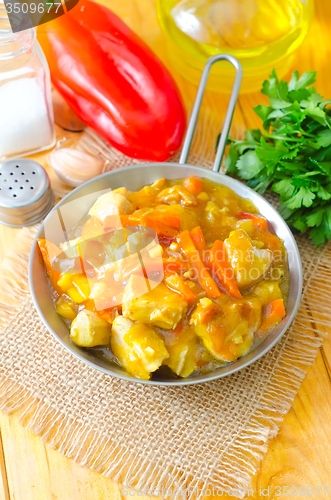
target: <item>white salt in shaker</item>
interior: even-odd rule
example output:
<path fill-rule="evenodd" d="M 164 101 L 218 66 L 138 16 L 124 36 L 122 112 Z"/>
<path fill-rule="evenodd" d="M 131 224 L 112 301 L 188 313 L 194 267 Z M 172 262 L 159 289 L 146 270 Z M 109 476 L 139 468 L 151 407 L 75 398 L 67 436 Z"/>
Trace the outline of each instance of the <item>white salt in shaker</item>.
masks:
<path fill-rule="evenodd" d="M 0 161 L 14 157 L 23 156 L 48 149 L 55 145 L 54 121 L 51 94 L 50 74 L 46 59 L 37 40 L 34 28 L 29 29 L 16 33 L 12 32 L 4 6 L 0 1 Z"/>

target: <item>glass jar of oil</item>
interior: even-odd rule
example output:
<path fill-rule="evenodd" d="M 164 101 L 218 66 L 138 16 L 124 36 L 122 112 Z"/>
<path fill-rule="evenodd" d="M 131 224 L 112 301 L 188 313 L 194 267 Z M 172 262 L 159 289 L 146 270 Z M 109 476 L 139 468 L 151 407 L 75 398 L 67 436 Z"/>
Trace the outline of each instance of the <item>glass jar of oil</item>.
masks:
<path fill-rule="evenodd" d="M 246 93 L 259 90 L 263 81 L 268 77 L 273 67 L 280 78 L 287 73 L 292 63 L 295 50 L 299 47 L 308 32 L 314 13 L 314 0 L 157 0 L 157 13 L 160 25 L 167 37 L 170 58 L 176 69 L 187 79 L 197 85 L 199 81 L 204 64 L 210 56 L 220 53 L 228 53 L 238 58 L 243 66 L 244 76 L 241 90 Z M 230 92 L 233 83 L 234 71 L 226 62 L 220 62 L 215 66 L 209 78 L 208 88 L 215 91 Z"/>

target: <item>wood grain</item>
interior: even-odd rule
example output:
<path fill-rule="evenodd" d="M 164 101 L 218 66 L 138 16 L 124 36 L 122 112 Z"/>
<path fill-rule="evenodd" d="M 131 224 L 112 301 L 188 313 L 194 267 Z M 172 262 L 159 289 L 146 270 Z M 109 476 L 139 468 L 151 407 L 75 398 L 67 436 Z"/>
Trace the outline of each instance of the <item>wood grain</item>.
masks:
<path fill-rule="evenodd" d="M 285 498 L 285 494 L 276 497 L 277 487 L 331 485 L 331 337 L 324 343 L 314 365 L 310 368 L 291 409 L 284 419 L 278 436 L 271 441 L 258 473 L 252 483 L 254 500 L 265 498 Z M 78 466 L 72 461 L 45 446 L 42 441 L 20 425 L 16 417 L 0 414 L 0 425 L 3 449 L 0 441 L 0 500 L 121 500 L 120 488 L 113 482 L 92 471 Z M 293 69 L 305 70 L 318 70 L 317 90 L 325 96 L 331 97 L 331 0 L 316 0 L 316 17 L 308 37 L 298 52 Z M 103 4 L 109 6 L 151 45 L 156 53 L 169 65 L 165 45 L 156 20 L 154 0 L 120 0 L 100 0 Z M 240 96 L 231 132 L 235 136 L 240 137 L 246 129 L 260 125 L 252 109 L 261 99 L 260 94 Z M 228 97 L 208 92 L 204 100 L 203 107 L 220 127 L 225 113 Z M 17 235 L 17 230 L 0 225 L 0 262 Z M 175 73 L 177 82 L 183 93 L 188 109 L 192 104 L 196 89 Z M 326 497 L 323 490 L 318 496 L 306 494 L 300 498 L 318 498 L 331 499 L 331 487 Z M 45 154 L 33 156 L 38 161 L 45 164 Z M 214 137 L 208 137 L 208 148 L 214 148 Z M 261 494 L 269 487 L 268 497 Z"/>

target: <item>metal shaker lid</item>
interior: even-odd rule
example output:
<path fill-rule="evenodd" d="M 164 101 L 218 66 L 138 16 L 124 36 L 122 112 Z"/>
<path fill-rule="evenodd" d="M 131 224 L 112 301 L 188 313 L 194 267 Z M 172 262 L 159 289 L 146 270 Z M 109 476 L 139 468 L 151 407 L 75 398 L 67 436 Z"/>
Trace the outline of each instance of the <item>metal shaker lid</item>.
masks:
<path fill-rule="evenodd" d="M 28 159 L 11 159 L 0 164 L 0 222 L 10 226 L 18 227 L 23 226 L 32 225 L 44 218 L 51 209 L 54 201 L 54 196 L 50 186 L 49 178 L 44 168 L 36 162 Z"/>

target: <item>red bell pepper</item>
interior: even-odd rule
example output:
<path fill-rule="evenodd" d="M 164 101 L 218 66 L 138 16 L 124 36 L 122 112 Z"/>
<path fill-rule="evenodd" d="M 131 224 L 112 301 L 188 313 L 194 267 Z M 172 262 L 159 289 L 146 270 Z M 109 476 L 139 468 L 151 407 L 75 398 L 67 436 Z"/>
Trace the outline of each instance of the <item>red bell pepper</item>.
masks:
<path fill-rule="evenodd" d="M 80 0 L 78 6 L 64 15 L 42 26 L 38 33 L 38 37 L 48 62 L 54 85 L 80 119 L 97 132 L 113 146 L 126 155 L 135 158 L 154 161 L 165 161 L 180 148 L 186 126 L 186 116 L 182 100 L 177 85 L 166 68 L 141 38 L 137 35 L 117 16 L 107 8 L 89 0 Z"/>

